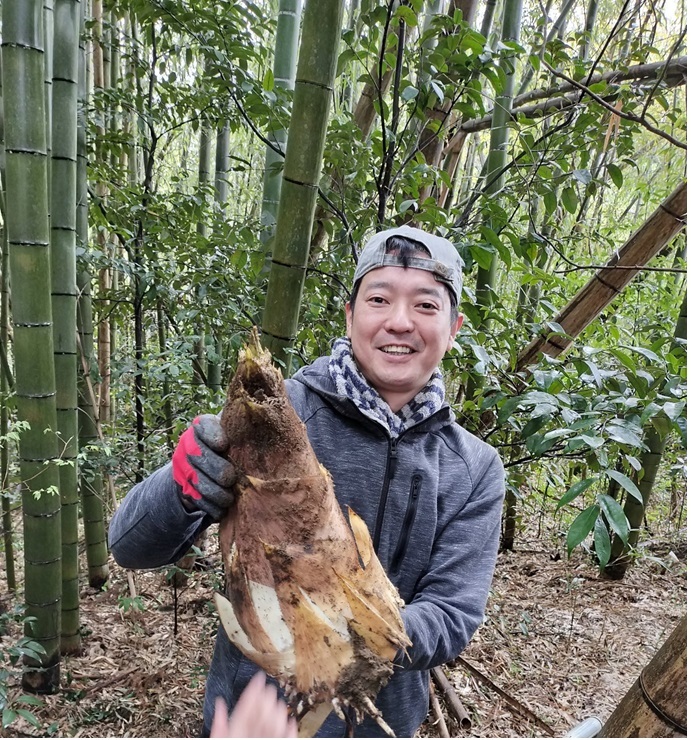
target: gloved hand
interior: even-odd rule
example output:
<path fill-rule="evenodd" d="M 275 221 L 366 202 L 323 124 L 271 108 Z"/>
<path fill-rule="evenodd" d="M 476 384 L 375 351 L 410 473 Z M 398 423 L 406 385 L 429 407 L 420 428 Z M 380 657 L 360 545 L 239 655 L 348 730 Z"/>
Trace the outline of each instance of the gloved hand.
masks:
<path fill-rule="evenodd" d="M 180 494 L 183 504 L 188 511 L 200 510 L 205 512 L 216 522 L 221 520 L 230 506 L 234 503 L 235 495 L 232 489 L 236 479 L 235 467 L 223 455 L 229 445 L 218 417 L 212 414 L 205 414 L 195 418 L 192 425 L 182 434 L 172 457 L 173 477 L 175 481 L 181 488 Z"/>

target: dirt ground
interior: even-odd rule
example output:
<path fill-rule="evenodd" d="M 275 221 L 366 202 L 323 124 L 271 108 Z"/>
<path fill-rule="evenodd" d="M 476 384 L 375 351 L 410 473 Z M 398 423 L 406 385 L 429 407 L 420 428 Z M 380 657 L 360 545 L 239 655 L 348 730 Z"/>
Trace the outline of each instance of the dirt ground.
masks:
<path fill-rule="evenodd" d="M 674 538 L 649 543 L 647 553 L 621 582 L 604 581 L 582 549 L 568 560 L 558 544 L 520 540 L 517 551 L 500 555 L 484 622 L 459 660 L 443 668 L 470 718 L 470 728 L 462 729 L 449 713 L 442 697 L 442 708 L 451 737 L 561 737 L 578 722 L 590 716 L 607 717 L 686 611 L 686 535 L 683 531 Z M 209 537 L 202 569 L 192 571 L 184 585 L 174 589 L 166 579 L 165 570 L 134 573 L 137 602 L 132 602 L 126 572 L 113 564 L 109 588 L 101 592 L 84 585 L 82 595 L 83 655 L 63 659 L 61 691 L 35 710 L 39 728 L 19 719 L 4 731 L 4 736 L 39 737 L 193 737 L 199 734 L 205 676 L 212 650 L 217 621 L 210 599 L 222 579 L 215 535 Z M 430 719 L 420 730 L 420 736 L 439 737 L 439 726 Z"/>

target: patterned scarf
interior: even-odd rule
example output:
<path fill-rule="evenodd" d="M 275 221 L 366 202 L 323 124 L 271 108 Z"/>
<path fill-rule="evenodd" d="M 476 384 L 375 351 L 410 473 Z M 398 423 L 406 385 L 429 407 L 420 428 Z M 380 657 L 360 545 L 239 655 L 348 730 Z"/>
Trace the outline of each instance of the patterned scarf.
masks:
<path fill-rule="evenodd" d="M 386 427 L 394 439 L 407 429 L 432 415 L 442 408 L 445 396 L 443 379 L 440 371 L 436 367 L 426 386 L 396 414 L 374 388 L 370 386 L 358 367 L 353 357 L 351 343 L 347 338 L 339 338 L 334 342 L 329 363 L 329 371 L 339 394 L 351 400 L 361 412 L 371 419 Z"/>

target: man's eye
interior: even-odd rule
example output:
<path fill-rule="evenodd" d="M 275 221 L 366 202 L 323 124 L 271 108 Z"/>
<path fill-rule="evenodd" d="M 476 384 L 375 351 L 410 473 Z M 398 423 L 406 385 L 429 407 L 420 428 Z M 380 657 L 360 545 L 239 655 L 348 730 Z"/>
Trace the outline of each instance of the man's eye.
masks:
<path fill-rule="evenodd" d="M 419 305 L 425 310 L 438 310 L 436 305 L 431 303 L 426 302 Z"/>
<path fill-rule="evenodd" d="M 384 303 L 384 299 L 382 297 L 378 296 L 373 296 L 368 299 L 369 302 L 380 304 Z"/>

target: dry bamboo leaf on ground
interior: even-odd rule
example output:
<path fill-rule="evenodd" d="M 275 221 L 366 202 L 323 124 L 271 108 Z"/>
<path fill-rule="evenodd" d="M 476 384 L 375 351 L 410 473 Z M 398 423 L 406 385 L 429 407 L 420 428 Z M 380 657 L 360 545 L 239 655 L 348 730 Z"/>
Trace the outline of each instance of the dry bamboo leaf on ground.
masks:
<path fill-rule="evenodd" d="M 260 345 L 256 330 L 246 348 L 241 352 L 237 372 L 231 382 L 221 421 L 230 441 L 228 456 L 239 472 L 237 501 L 220 525 L 220 544 L 226 571 L 226 598 L 217 594 L 216 601 L 223 626 L 231 642 L 280 683 L 300 720 L 300 736 L 313 735 L 333 708 L 340 714 L 345 706 L 354 709 L 358 722 L 368 713 L 391 734 L 372 701 L 392 673 L 392 661 L 399 650 L 410 645 L 399 612 L 402 602 L 377 558 L 365 523 L 351 510 L 348 525 L 336 499 L 329 473 L 318 462 L 302 424 L 288 399 L 282 377 Z"/>

